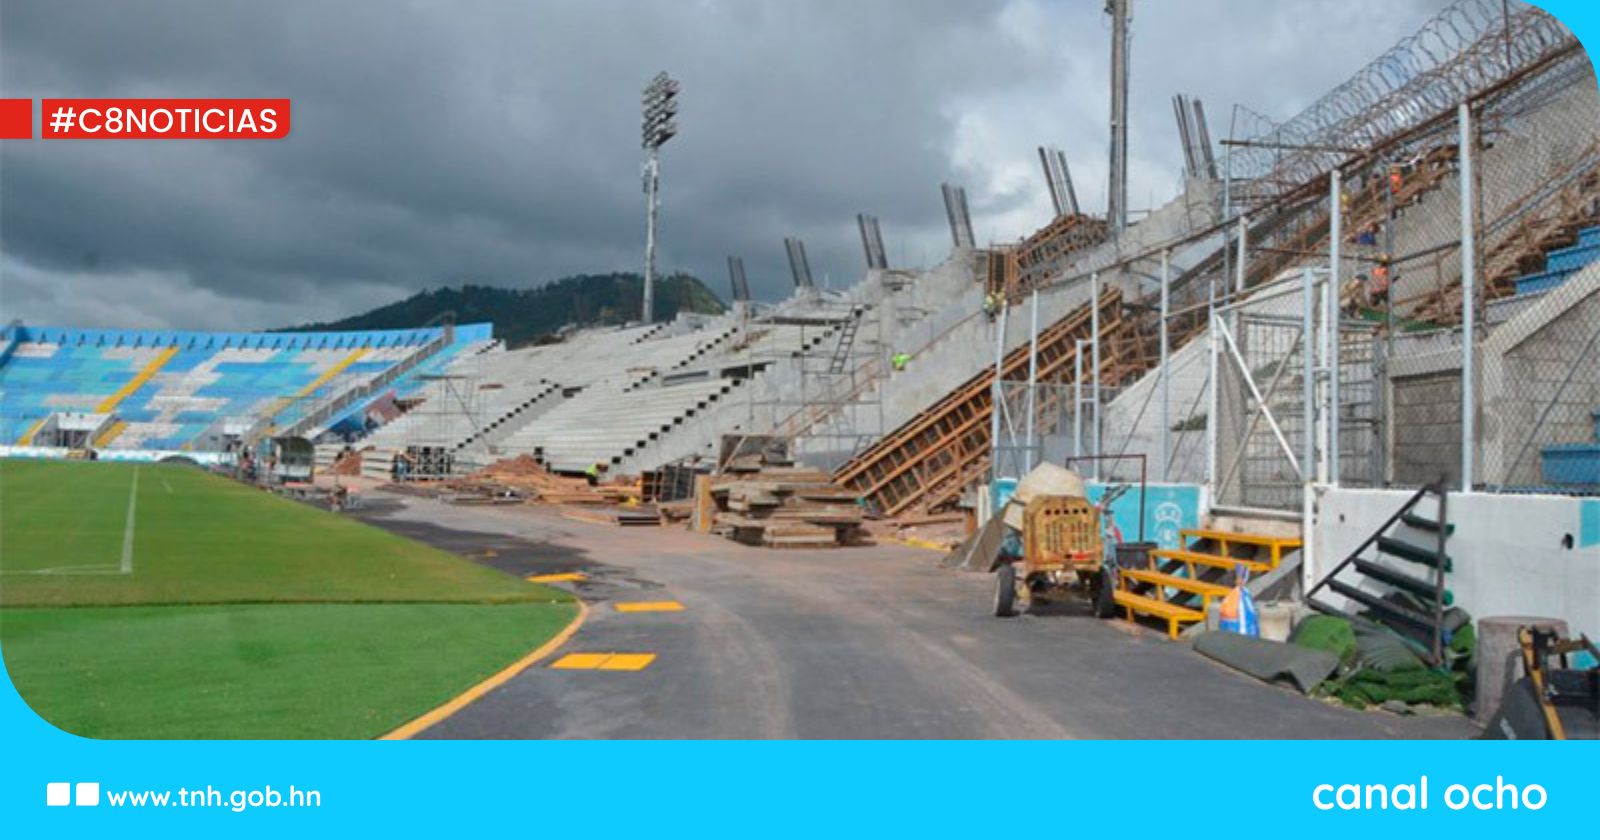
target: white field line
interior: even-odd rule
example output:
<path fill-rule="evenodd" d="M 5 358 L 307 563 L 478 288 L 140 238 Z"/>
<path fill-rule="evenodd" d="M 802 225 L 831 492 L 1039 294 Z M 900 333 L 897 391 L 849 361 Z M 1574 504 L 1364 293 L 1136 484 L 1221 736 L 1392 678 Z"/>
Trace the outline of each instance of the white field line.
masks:
<path fill-rule="evenodd" d="M 80 565 L 35 569 L 0 569 L 0 576 L 19 575 L 82 575 L 86 576 L 110 574 L 125 575 L 132 573 L 132 552 L 139 467 L 135 466 L 130 492 L 120 565 L 112 564 Z M 167 491 L 172 492 L 169 485 Z M 161 481 L 166 484 L 165 478 Z"/>
<path fill-rule="evenodd" d="M 120 570 L 121 574 L 131 574 L 133 570 L 133 549 L 135 514 L 139 473 L 139 467 L 135 466 L 131 486 L 122 548 Z"/>
<path fill-rule="evenodd" d="M 106 574 L 117 575 L 124 574 L 118 566 L 107 564 L 105 565 L 57 567 L 53 568 L 18 570 L 0 570 L 0 575 L 101 575 Z"/>
<path fill-rule="evenodd" d="M 167 494 L 173 494 L 173 491 L 170 485 L 167 481 L 164 476 L 158 476 Z"/>

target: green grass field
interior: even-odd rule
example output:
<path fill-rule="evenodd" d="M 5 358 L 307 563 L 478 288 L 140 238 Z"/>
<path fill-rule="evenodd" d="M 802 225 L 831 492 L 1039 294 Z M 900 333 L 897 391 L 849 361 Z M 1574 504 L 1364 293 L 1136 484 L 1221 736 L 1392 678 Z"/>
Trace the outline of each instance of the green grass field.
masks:
<path fill-rule="evenodd" d="M 188 468 L 171 466 L 0 460 L 0 654 L 20 695 L 46 720 L 74 734 L 107 738 L 351 738 L 378 736 L 446 700 L 549 639 L 573 618 L 577 606 L 567 596 L 383 531 Z"/>

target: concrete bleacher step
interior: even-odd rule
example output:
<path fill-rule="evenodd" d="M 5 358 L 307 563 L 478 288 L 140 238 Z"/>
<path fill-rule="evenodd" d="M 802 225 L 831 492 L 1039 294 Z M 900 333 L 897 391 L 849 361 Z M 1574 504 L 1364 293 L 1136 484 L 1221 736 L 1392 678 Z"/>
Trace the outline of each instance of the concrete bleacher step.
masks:
<path fill-rule="evenodd" d="M 1565 444 L 1552 444 L 1542 447 L 1540 454 L 1540 468 L 1543 481 L 1550 485 L 1568 489 L 1600 487 L 1600 443 L 1569 443 Z"/>
<path fill-rule="evenodd" d="M 1531 295 L 1547 292 L 1561 285 L 1574 270 L 1548 270 L 1534 274 L 1519 277 L 1515 282 L 1517 295 Z"/>
<path fill-rule="evenodd" d="M 1596 259 L 1600 259 L 1600 245 L 1586 245 L 1581 243 L 1577 245 L 1550 251 L 1547 255 L 1547 271 L 1574 271 L 1593 263 Z"/>

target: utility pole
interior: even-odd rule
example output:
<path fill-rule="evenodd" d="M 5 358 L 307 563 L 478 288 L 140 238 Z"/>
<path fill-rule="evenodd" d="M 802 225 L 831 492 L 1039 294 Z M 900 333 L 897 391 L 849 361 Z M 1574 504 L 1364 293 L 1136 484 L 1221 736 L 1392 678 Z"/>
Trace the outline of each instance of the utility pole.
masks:
<path fill-rule="evenodd" d="M 1133 0 L 1107 0 L 1105 10 L 1112 18 L 1111 68 L 1110 159 L 1107 215 L 1108 223 L 1115 234 L 1125 230 L 1127 222 L 1127 126 L 1129 71 L 1128 57 L 1130 5 Z"/>
<path fill-rule="evenodd" d="M 677 105 L 675 97 L 679 91 L 679 84 L 663 71 L 655 76 L 642 93 L 642 146 L 648 153 L 643 175 L 644 191 L 647 197 L 647 231 L 641 321 L 647 324 L 654 322 L 654 286 L 657 227 L 659 211 L 659 148 L 676 134 L 677 128 L 674 121 Z"/>

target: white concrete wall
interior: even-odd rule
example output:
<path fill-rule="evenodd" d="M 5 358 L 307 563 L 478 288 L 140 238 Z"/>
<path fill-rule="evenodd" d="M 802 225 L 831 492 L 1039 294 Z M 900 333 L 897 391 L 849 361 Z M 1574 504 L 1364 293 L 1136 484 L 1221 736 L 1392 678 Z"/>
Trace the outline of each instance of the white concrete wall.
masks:
<path fill-rule="evenodd" d="M 1475 620 L 1496 615 L 1544 616 L 1565 619 L 1573 631 L 1600 638 L 1600 499 L 1528 495 L 1452 494 L 1448 498 L 1449 519 L 1456 527 L 1446 546 L 1454 562 L 1454 571 L 1447 575 L 1447 586 L 1455 592 L 1455 604 L 1468 611 Z M 1331 489 L 1322 496 L 1314 536 L 1319 568 L 1330 569 L 1352 551 L 1410 497 L 1411 491 Z M 1421 567 L 1391 558 L 1385 558 L 1415 574 Z M 1340 578 L 1351 582 L 1361 577 L 1347 570 Z M 1431 501 L 1425 501 L 1424 516 L 1435 513 Z M 1368 549 L 1368 559 L 1377 559 L 1376 550 Z"/>

